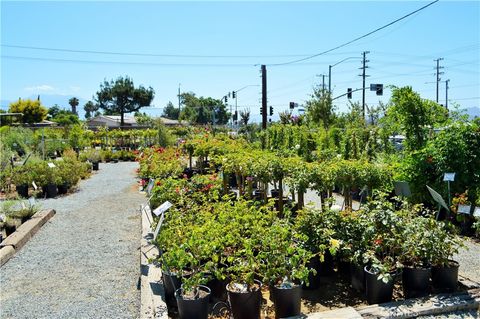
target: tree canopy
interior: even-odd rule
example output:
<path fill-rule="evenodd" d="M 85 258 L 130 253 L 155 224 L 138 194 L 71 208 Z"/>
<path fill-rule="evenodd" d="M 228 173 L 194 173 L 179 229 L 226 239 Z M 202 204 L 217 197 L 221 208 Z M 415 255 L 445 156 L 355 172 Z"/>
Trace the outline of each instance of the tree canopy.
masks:
<path fill-rule="evenodd" d="M 147 89 L 141 85 L 136 89 L 134 85 L 133 80 L 128 77 L 119 77 L 115 80 L 109 82 L 105 80 L 100 86 L 100 90 L 96 94 L 96 101 L 99 107 L 104 110 L 106 114 L 120 114 L 121 118 L 120 126 L 124 126 L 124 114 L 137 111 L 145 106 L 149 106 L 153 100 L 154 96 L 154 90 L 150 87 Z"/>
<path fill-rule="evenodd" d="M 309 121 L 322 126 L 327 130 L 334 120 L 335 116 L 334 112 L 335 108 L 332 103 L 330 92 L 319 86 L 313 88 L 313 93 L 310 100 L 306 102 L 306 106 L 307 118 Z"/>
<path fill-rule="evenodd" d="M 211 123 L 217 125 L 223 125 L 229 122 L 229 114 L 226 110 L 225 104 L 220 100 L 209 97 L 196 97 L 194 93 L 189 92 L 180 94 L 181 101 L 184 106 L 180 114 L 180 120 L 186 120 L 193 124 L 206 124 Z"/>
<path fill-rule="evenodd" d="M 163 111 L 163 112 L 162 116 L 169 119 L 178 120 L 179 118 L 180 111 L 179 108 L 175 107 L 172 102 L 169 101 Z"/>
<path fill-rule="evenodd" d="M 69 99 L 69 103 L 71 107 L 71 112 L 74 114 L 78 115 L 76 107 L 79 105 L 79 99 L 75 97 L 73 97 Z"/>
<path fill-rule="evenodd" d="M 95 112 L 97 112 L 99 108 L 98 105 L 94 104 L 92 101 L 88 101 L 84 106 L 84 109 L 86 113 L 85 116 L 85 118 L 89 119 L 90 117 L 94 116 Z"/>
<path fill-rule="evenodd" d="M 25 100 L 19 99 L 18 101 L 12 102 L 9 106 L 9 112 L 14 113 L 23 113 L 23 122 L 31 124 L 34 123 L 38 123 L 42 121 L 46 118 L 47 113 L 47 109 L 41 104 L 40 100 L 36 100 L 26 99 Z"/>

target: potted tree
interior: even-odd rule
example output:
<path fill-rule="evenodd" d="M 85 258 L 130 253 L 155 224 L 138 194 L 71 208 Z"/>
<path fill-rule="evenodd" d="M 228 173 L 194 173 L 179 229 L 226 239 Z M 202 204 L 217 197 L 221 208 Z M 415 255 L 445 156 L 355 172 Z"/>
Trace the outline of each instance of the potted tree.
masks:
<path fill-rule="evenodd" d="M 305 235 L 294 232 L 293 225 L 286 219 L 279 219 L 272 224 L 266 231 L 263 237 L 262 249 L 260 253 L 262 260 L 262 267 L 261 272 L 263 277 L 263 281 L 269 283 L 271 293 L 275 308 L 275 314 L 277 318 L 281 318 L 299 315 L 301 303 L 302 283 L 308 281 L 310 269 L 306 265 L 314 254 L 302 247 L 301 242 L 308 241 Z"/>
<path fill-rule="evenodd" d="M 30 167 L 23 165 L 21 166 L 17 166 L 12 170 L 11 181 L 15 186 L 18 194 L 21 197 L 27 198 L 28 196 L 28 190 L 29 184 L 33 181 L 32 174 Z"/>

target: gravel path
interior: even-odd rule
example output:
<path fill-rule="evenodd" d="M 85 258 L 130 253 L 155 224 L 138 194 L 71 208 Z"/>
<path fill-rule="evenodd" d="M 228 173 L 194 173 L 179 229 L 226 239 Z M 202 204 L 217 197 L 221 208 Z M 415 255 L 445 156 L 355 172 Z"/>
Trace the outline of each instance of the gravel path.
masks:
<path fill-rule="evenodd" d="M 125 162 L 114 164 L 100 164 L 100 170 L 89 179 L 81 182 L 78 192 L 60 198 L 41 201 L 43 208 L 54 208 L 57 214 L 9 261 L 0 270 L 0 318 L 139 318 L 140 294 L 137 286 L 139 275 L 139 247 L 141 235 L 141 221 L 138 212 L 139 205 L 145 201 L 145 197 L 139 193 L 134 180 L 137 163 Z"/>
<path fill-rule="evenodd" d="M 460 266 L 459 270 L 459 274 L 464 276 L 473 281 L 480 283 L 480 243 L 476 242 L 469 238 L 464 239 L 465 248 L 460 249 L 459 254 L 455 255 L 453 259 L 459 262 Z"/>

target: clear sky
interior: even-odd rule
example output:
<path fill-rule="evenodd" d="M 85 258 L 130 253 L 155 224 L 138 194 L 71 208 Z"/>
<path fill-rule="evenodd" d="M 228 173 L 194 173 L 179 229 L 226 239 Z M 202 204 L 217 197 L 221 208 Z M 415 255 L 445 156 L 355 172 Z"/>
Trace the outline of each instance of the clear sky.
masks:
<path fill-rule="evenodd" d="M 229 92 L 248 86 L 238 93 L 238 109 L 249 108 L 254 119 L 258 119 L 261 91 L 260 64 L 267 64 L 268 105 L 273 105 L 276 112 L 287 109 L 290 100 L 301 104 L 311 95 L 313 85 L 322 84 L 322 74 L 328 75 L 328 66 L 352 57 L 332 68 L 333 96 L 341 95 L 349 88 L 361 88 L 361 53 L 368 50 L 367 87 L 371 83 L 401 86 L 410 85 L 425 98 L 436 100 L 435 59 L 441 58 L 441 81 L 449 79 L 449 105 L 455 102 L 464 107 L 479 107 L 480 101 L 480 1 L 441 1 L 385 29 L 337 50 L 302 62 L 279 66 L 273 64 L 292 61 L 330 49 L 376 29 L 429 3 L 424 1 L 381 1 L 241 2 L 132 2 L 94 1 L 72 2 L 61 1 L 47 2 L 1 1 L 1 84 L 0 99 L 10 101 L 31 96 L 57 95 L 66 97 L 62 106 L 68 107 L 68 97 L 75 96 L 85 101 L 92 98 L 102 81 L 128 75 L 138 84 L 154 87 L 155 93 L 154 107 L 163 108 L 169 100 L 177 105 L 178 88 L 204 96 L 220 98 Z M 391 91 L 385 88 L 383 98 L 367 90 L 366 103 L 375 106 L 379 100 L 388 101 Z M 343 97 L 334 101 L 340 111 L 347 111 L 347 98 Z M 440 82 L 439 102 L 445 104 L 445 82 Z M 352 101 L 361 101 L 361 92 L 355 92 Z M 61 49 L 71 51 L 43 50 L 31 48 Z M 229 98 L 229 104 L 234 105 L 235 101 Z M 151 113 L 161 114 L 158 109 Z"/>

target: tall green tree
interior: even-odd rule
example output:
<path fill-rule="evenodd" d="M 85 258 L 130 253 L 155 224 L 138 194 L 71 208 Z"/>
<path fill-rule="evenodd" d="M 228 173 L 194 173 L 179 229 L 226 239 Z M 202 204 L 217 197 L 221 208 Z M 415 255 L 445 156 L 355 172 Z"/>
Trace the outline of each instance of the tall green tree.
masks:
<path fill-rule="evenodd" d="M 77 111 L 77 107 L 79 104 L 79 99 L 75 97 L 73 97 L 69 99 L 69 103 L 71 107 L 71 112 L 74 114 L 78 115 Z"/>
<path fill-rule="evenodd" d="M 190 123 L 197 124 L 205 124 L 212 123 L 218 125 L 224 125 L 228 122 L 230 114 L 227 112 L 225 104 L 220 100 L 209 97 L 196 97 L 194 93 L 190 92 L 181 93 L 181 101 L 184 106 L 180 115 L 180 119 L 189 121 Z"/>
<path fill-rule="evenodd" d="M 310 122 L 323 127 L 327 130 L 333 122 L 335 117 L 335 108 L 332 103 L 331 94 L 327 90 L 320 86 L 313 87 L 313 92 L 311 96 L 311 99 L 306 102 L 306 112 L 307 118 Z"/>
<path fill-rule="evenodd" d="M 390 105 L 386 112 L 386 123 L 393 126 L 397 126 L 404 132 L 406 139 L 406 145 L 409 150 L 419 150 L 425 146 L 428 132 L 435 126 L 443 123 L 447 120 L 448 112 L 445 108 L 433 101 L 422 99 L 418 93 L 414 91 L 409 85 L 401 88 L 393 87 Z"/>
<path fill-rule="evenodd" d="M 33 123 L 37 123 L 43 121 L 46 117 L 48 111 L 41 103 L 39 99 L 35 100 L 28 99 L 24 100 L 20 99 L 18 101 L 12 102 L 9 106 L 9 112 L 14 113 L 23 113 L 23 122 L 32 124 Z"/>
<path fill-rule="evenodd" d="M 115 80 L 109 82 L 105 80 L 100 86 L 100 90 L 96 94 L 96 100 L 99 107 L 109 114 L 120 114 L 121 118 L 121 128 L 124 124 L 124 114 L 137 111 L 146 106 L 149 106 L 153 100 L 154 96 L 154 90 L 150 86 L 148 89 L 142 86 L 135 88 L 133 81 L 128 77 L 119 77 Z"/>
<path fill-rule="evenodd" d="M 163 111 L 163 112 L 162 116 L 169 119 L 178 120 L 179 118 L 180 112 L 179 108 L 175 107 L 172 102 L 169 101 Z"/>
<path fill-rule="evenodd" d="M 85 114 L 85 118 L 89 119 L 90 118 L 97 112 L 99 108 L 98 105 L 94 104 L 92 101 L 88 101 L 84 106 Z"/>

